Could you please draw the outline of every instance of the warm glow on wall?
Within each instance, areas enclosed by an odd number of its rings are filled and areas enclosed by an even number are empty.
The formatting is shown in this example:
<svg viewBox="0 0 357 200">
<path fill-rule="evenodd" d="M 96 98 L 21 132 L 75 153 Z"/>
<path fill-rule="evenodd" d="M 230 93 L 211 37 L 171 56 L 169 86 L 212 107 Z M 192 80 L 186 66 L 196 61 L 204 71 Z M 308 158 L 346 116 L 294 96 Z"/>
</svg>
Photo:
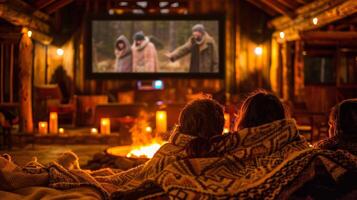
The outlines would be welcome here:
<svg viewBox="0 0 357 200">
<path fill-rule="evenodd" d="M 30 31 L 27 31 L 27 35 L 30 39 L 32 35 L 32 31 L 28 30 Z"/>
<path fill-rule="evenodd" d="M 284 32 L 280 32 L 279 35 L 280 38 L 283 39 L 285 38 L 285 33 Z"/>
<path fill-rule="evenodd" d="M 319 24 L 318 23 L 318 17 L 317 19 L 316 17 L 312 19 L 312 23 L 315 25 Z"/>
<path fill-rule="evenodd" d="M 64 54 L 64 50 L 60 48 L 58 48 L 56 52 L 58 56 L 62 56 Z"/>
<path fill-rule="evenodd" d="M 254 49 L 254 53 L 258 56 L 261 56 L 263 52 L 263 51 L 262 47 L 258 46 Z"/>
</svg>

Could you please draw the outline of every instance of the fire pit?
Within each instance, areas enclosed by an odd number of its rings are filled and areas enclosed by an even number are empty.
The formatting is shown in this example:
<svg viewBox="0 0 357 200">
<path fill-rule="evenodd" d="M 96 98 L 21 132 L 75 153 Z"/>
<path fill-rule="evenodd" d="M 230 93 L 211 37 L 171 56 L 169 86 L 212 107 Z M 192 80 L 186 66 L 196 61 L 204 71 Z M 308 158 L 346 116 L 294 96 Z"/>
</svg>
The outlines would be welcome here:
<svg viewBox="0 0 357 200">
<path fill-rule="evenodd" d="M 88 161 L 87 165 L 82 168 L 93 170 L 96 170 L 102 168 L 106 168 L 106 167 L 110 168 L 126 170 L 137 166 L 144 163 L 148 160 L 153 157 L 156 152 L 165 142 L 158 140 L 153 140 L 150 144 L 137 145 L 125 146 L 116 146 L 107 148 L 104 152 L 98 153 L 94 156 L 92 160 Z"/>
<path fill-rule="evenodd" d="M 121 146 L 111 147 L 107 149 L 106 148 L 106 153 L 113 156 L 123 156 L 135 158 L 152 158 L 153 156 L 156 152 L 162 145 L 164 143 L 158 140 L 153 140 L 151 143 L 147 144 L 139 145 L 125 146 Z"/>
</svg>

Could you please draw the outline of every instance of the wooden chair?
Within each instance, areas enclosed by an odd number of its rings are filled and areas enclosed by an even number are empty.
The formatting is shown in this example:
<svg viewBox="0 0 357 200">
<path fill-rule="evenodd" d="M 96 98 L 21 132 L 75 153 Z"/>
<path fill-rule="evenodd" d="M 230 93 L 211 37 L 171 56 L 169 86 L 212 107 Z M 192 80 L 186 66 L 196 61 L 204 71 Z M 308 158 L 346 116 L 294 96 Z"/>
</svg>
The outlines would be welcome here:
<svg viewBox="0 0 357 200">
<path fill-rule="evenodd" d="M 12 134 L 13 126 L 19 122 L 19 115 L 16 116 L 9 113 L 16 112 L 18 112 L 20 107 L 18 103 L 3 103 L 1 104 L 0 105 L 0 133 L 2 137 L 2 145 L 0 146 L 2 149 L 2 146 L 7 146 L 9 150 L 10 149 L 12 148 Z"/>
<path fill-rule="evenodd" d="M 39 108 L 36 109 L 40 112 L 36 112 L 39 114 L 37 115 L 44 115 L 39 117 L 45 118 L 47 119 L 49 112 L 57 112 L 59 117 L 59 119 L 71 118 L 71 123 L 74 127 L 76 119 L 76 106 L 74 98 L 67 104 L 61 104 L 62 96 L 60 89 L 57 84 L 49 84 L 47 85 L 39 85 L 35 86 L 35 101 L 38 102 Z M 43 108 L 45 112 L 42 111 Z"/>
</svg>

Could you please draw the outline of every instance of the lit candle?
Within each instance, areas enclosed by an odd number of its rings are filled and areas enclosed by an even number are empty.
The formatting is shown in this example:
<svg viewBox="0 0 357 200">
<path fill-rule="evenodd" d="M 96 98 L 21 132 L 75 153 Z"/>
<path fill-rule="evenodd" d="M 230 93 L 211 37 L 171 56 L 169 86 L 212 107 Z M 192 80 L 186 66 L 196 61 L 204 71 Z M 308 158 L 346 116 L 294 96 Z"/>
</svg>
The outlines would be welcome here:
<svg viewBox="0 0 357 200">
<path fill-rule="evenodd" d="M 97 134 L 98 132 L 99 131 L 95 128 L 92 128 L 91 130 L 91 134 Z"/>
<path fill-rule="evenodd" d="M 63 128 L 59 128 L 58 131 L 60 134 L 64 134 L 64 129 Z"/>
<path fill-rule="evenodd" d="M 151 133 L 152 132 L 152 128 L 149 126 L 148 125 L 145 129 L 145 130 L 147 133 Z"/>
<path fill-rule="evenodd" d="M 49 132 L 52 133 L 58 133 L 58 116 L 57 112 L 50 112 L 50 114 L 49 119 L 50 117 L 49 124 Z"/>
<path fill-rule="evenodd" d="M 39 122 L 38 126 L 38 130 L 39 134 L 44 134 L 42 135 L 47 134 L 48 130 L 48 123 L 44 121 L 40 121 L 42 122 Z"/>
<path fill-rule="evenodd" d="M 157 111 L 156 114 L 156 129 L 158 133 L 163 133 L 167 131 L 167 115 L 166 111 Z"/>
<path fill-rule="evenodd" d="M 225 132 L 229 132 L 230 128 L 230 114 L 228 113 L 224 113 L 225 124 L 224 125 Z"/>
<path fill-rule="evenodd" d="M 100 132 L 105 135 L 109 135 L 110 133 L 110 119 L 108 118 L 102 118 L 101 121 Z"/>
</svg>

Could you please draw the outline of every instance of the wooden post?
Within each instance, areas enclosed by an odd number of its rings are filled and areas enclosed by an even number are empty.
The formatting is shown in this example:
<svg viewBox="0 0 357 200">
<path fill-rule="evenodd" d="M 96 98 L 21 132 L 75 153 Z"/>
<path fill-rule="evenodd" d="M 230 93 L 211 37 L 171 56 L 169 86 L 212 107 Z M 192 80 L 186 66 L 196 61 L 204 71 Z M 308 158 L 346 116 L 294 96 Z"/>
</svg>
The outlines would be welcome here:
<svg viewBox="0 0 357 200">
<path fill-rule="evenodd" d="M 20 127 L 22 132 L 29 133 L 33 133 L 33 127 L 32 104 L 32 83 L 31 79 L 32 75 L 33 49 L 33 44 L 31 39 L 26 35 L 28 34 L 23 34 L 20 42 L 19 49 L 19 78 L 20 86 L 19 90 L 20 104 L 20 120 L 21 118 Z"/>
<path fill-rule="evenodd" d="M 298 101 L 303 101 L 304 85 L 304 70 L 303 51 L 303 47 L 302 42 L 301 40 L 297 40 L 296 42 L 295 40 L 294 63 L 294 87 L 294 96 L 297 102 Z"/>
</svg>

